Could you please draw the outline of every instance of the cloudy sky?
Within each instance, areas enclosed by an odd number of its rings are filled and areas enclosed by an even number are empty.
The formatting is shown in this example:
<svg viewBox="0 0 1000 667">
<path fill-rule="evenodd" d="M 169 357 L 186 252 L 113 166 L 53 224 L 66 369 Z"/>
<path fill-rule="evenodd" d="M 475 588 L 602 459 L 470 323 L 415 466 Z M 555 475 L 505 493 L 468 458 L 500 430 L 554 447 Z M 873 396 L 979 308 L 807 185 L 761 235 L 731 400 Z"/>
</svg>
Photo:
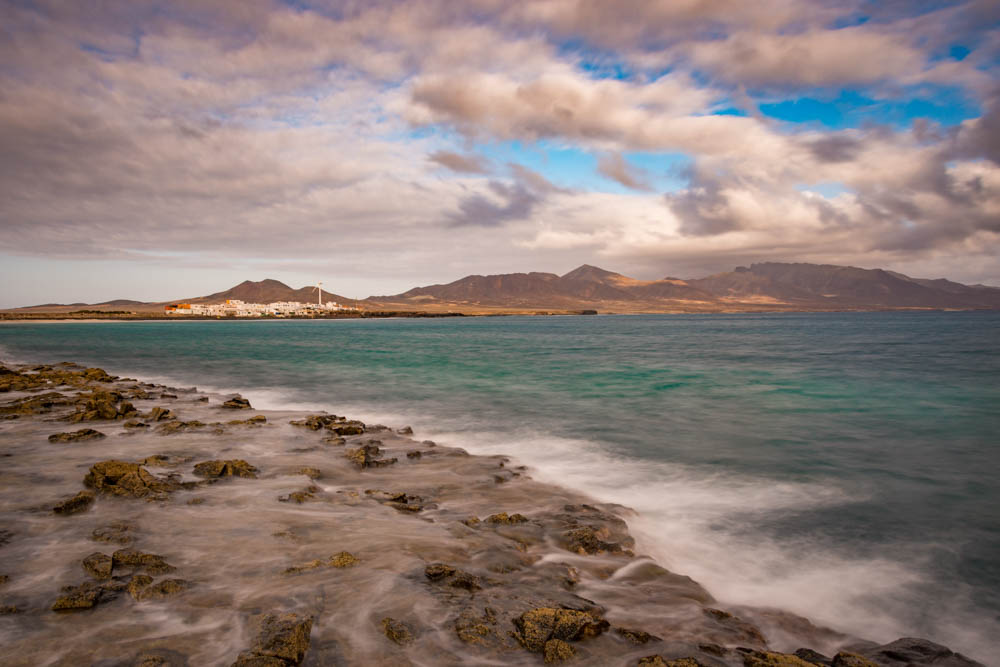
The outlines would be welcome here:
<svg viewBox="0 0 1000 667">
<path fill-rule="evenodd" d="M 562 273 L 586 262 L 641 278 L 696 277 L 756 261 L 798 261 L 892 268 L 912 275 L 1000 285 L 1000 8 L 996 1 L 853 0 L 460 0 L 361 0 L 0 1 L 0 307 L 115 298 L 165 299 L 209 293 L 247 279 L 274 277 L 296 286 L 323 280 L 332 291 L 351 297 L 396 293 L 418 284 L 445 282 L 470 274 L 538 270 Z"/>
</svg>

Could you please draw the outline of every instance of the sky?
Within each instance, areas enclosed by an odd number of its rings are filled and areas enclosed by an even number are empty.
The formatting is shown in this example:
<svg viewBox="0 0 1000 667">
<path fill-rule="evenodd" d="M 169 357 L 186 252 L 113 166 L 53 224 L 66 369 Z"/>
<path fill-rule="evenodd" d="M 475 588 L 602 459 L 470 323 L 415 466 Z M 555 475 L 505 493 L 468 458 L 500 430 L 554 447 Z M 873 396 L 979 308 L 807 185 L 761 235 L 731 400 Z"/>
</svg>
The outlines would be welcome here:
<svg viewBox="0 0 1000 667">
<path fill-rule="evenodd" d="M 248 279 L 276 278 L 296 287 L 321 281 L 331 292 L 354 298 L 395 293 L 472 274 L 569 270 L 586 262 L 642 279 L 699 277 L 760 261 L 796 261 L 886 268 L 921 277 L 1000 285 L 1000 3 L 990 0 L 615 0 L 414 0 L 410 1 L 204 0 L 0 0 L 0 307 L 127 298 L 157 301 L 208 294 Z"/>
</svg>

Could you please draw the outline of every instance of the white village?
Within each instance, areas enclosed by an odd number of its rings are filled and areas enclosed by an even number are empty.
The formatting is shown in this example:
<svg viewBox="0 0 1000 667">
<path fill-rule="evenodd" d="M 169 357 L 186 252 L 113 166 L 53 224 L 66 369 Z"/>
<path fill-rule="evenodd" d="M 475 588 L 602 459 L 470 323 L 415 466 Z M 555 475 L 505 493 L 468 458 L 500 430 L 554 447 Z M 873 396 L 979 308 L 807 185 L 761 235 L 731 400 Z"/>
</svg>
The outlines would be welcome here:
<svg viewBox="0 0 1000 667">
<path fill-rule="evenodd" d="M 165 305 L 164 310 L 166 314 L 178 316 L 223 317 L 312 317 L 326 315 L 341 311 L 359 311 L 357 307 L 342 305 L 332 301 L 323 302 L 322 281 L 312 289 L 318 294 L 317 303 L 306 303 L 295 301 L 283 301 L 267 303 L 254 303 L 231 298 L 216 304 L 181 303 Z"/>
</svg>

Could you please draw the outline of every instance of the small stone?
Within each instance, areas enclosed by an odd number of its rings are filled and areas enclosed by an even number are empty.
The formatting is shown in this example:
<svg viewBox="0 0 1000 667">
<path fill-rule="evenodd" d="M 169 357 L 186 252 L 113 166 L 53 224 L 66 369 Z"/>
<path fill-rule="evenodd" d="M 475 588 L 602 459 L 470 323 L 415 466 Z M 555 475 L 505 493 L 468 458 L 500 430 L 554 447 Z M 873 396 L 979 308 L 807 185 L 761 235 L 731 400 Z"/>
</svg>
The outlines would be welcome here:
<svg viewBox="0 0 1000 667">
<path fill-rule="evenodd" d="M 61 515 L 70 515 L 80 513 L 88 510 L 95 500 L 95 494 L 91 491 L 85 490 L 80 492 L 74 497 L 65 500 L 53 507 L 53 513 Z"/>
<path fill-rule="evenodd" d="M 619 627 L 615 628 L 615 632 L 635 644 L 645 644 L 651 641 L 663 641 L 659 638 L 647 632 L 640 630 L 636 630 Z"/>
<path fill-rule="evenodd" d="M 344 568 L 351 567 L 360 562 L 360 560 L 348 552 L 342 551 L 331 557 L 329 563 L 332 567 L 339 568 Z"/>
<path fill-rule="evenodd" d="M 156 422 L 170 419 L 174 417 L 173 413 L 168 409 L 159 406 L 152 408 L 149 417 L 150 420 Z"/>
<path fill-rule="evenodd" d="M 303 467 L 297 471 L 298 473 L 306 476 L 312 479 L 318 479 L 322 477 L 322 473 L 319 469 L 312 467 Z"/>
<path fill-rule="evenodd" d="M 397 430 L 397 433 L 401 435 L 413 435 L 413 428 L 409 426 L 405 426 Z"/>
<path fill-rule="evenodd" d="M 112 557 L 106 555 L 97 551 L 85 558 L 82 562 L 83 567 L 86 572 L 96 579 L 102 580 L 111 578 L 113 561 Z"/>
<path fill-rule="evenodd" d="M 422 452 L 419 450 L 411 450 L 406 453 L 407 458 L 414 459 L 418 459 L 422 458 Z"/>
<path fill-rule="evenodd" d="M 438 581 L 455 574 L 456 570 L 454 567 L 443 563 L 435 563 L 425 567 L 425 576 L 432 581 Z"/>
<path fill-rule="evenodd" d="M 63 593 L 50 608 L 54 611 L 75 611 L 89 609 L 114 596 L 114 592 L 101 586 L 87 583 L 76 586 L 71 586 L 63 588 Z"/>
<path fill-rule="evenodd" d="M 399 645 L 405 645 L 413 641 L 413 636 L 409 626 L 402 622 L 389 617 L 382 619 L 381 623 L 383 631 L 387 638 Z"/>
</svg>

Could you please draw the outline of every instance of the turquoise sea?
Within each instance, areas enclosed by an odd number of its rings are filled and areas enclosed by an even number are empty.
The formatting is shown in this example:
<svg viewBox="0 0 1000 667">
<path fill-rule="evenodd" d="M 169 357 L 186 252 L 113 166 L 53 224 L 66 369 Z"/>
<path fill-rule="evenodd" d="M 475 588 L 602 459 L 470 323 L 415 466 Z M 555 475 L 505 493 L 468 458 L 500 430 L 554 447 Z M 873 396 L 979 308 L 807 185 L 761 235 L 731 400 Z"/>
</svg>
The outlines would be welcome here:
<svg viewBox="0 0 1000 667">
<path fill-rule="evenodd" d="M 7 323 L 0 326 L 0 361 L 76 361 L 101 366 L 116 374 L 244 393 L 258 408 L 300 406 L 398 426 L 411 423 L 418 436 L 480 452 L 511 454 L 533 468 L 534 475 L 637 510 L 629 521 L 643 551 L 701 582 L 724 603 L 780 607 L 844 631 L 884 642 L 905 635 L 932 638 L 986 662 L 1000 651 L 1000 423 L 1000 312 L 926 313 L 898 313 L 541 317 L 309 321 L 237 321 L 70 323 Z"/>
</svg>

